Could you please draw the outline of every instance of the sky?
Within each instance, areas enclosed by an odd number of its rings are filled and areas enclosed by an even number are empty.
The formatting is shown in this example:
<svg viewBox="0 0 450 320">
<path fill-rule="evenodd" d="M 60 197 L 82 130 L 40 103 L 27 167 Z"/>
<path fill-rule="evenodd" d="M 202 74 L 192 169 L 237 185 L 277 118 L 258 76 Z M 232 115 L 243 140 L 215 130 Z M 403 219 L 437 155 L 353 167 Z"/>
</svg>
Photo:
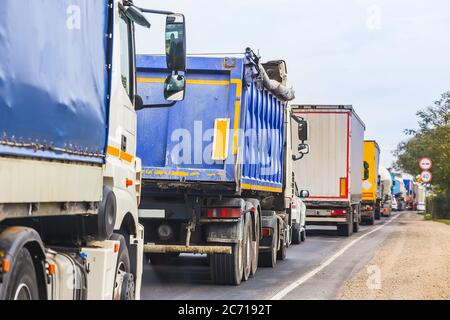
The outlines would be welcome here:
<svg viewBox="0 0 450 320">
<path fill-rule="evenodd" d="M 381 150 L 381 164 L 389 167 L 394 159 L 392 152 L 400 141 L 406 138 L 402 130 L 417 127 L 416 111 L 434 103 L 442 93 L 450 90 L 450 0 L 276 0 L 215 1 L 207 0 L 135 0 L 136 5 L 147 8 L 167 10 L 183 13 L 186 19 L 188 53 L 222 53 L 243 52 L 247 46 L 260 53 L 263 60 L 283 59 L 287 62 L 290 84 L 296 91 L 295 104 L 351 104 L 366 124 L 366 139 L 378 140 Z M 150 30 L 137 27 L 137 52 L 164 54 L 164 16 L 150 15 L 149 19 L 152 25 Z"/>
</svg>

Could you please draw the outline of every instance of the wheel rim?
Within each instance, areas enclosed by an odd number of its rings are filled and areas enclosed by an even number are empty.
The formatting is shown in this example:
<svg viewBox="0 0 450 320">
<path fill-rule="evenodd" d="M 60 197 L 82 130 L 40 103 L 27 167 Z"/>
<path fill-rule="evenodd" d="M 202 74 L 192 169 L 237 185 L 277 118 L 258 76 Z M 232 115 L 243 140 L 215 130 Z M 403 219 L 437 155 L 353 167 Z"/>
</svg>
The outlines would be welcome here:
<svg viewBox="0 0 450 320">
<path fill-rule="evenodd" d="M 21 283 L 17 288 L 14 296 L 14 300 L 32 300 L 32 297 L 30 289 L 25 283 Z"/>
<path fill-rule="evenodd" d="M 121 261 L 117 269 L 115 284 L 114 291 L 114 299 L 116 300 L 120 300 L 120 297 L 122 289 L 123 281 L 125 276 L 127 272 L 126 271 L 125 264 Z"/>
</svg>

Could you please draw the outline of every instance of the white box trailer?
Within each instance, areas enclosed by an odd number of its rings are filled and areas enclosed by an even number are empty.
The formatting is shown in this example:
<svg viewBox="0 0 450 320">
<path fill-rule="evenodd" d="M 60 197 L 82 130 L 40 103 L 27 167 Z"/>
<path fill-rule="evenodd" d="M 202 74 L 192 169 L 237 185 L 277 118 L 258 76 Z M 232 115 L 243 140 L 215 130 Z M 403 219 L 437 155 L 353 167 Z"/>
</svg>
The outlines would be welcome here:
<svg viewBox="0 0 450 320">
<path fill-rule="evenodd" d="M 310 146 L 310 154 L 300 162 L 294 162 L 295 175 L 299 189 L 309 191 L 310 195 L 305 201 L 307 208 L 307 216 L 306 221 L 308 225 L 334 225 L 338 227 L 339 234 L 347 236 L 358 231 L 361 217 L 363 146 L 364 139 L 365 125 L 355 112 L 352 106 L 340 105 L 292 105 L 292 111 L 295 115 L 309 122 L 309 135 L 308 142 Z"/>
</svg>

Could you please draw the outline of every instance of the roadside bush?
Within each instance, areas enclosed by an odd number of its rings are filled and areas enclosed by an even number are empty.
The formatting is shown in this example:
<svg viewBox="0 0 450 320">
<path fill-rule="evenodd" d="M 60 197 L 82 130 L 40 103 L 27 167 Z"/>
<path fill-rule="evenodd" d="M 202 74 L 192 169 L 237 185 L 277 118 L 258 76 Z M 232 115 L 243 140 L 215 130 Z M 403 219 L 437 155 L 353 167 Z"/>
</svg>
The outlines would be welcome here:
<svg viewBox="0 0 450 320">
<path fill-rule="evenodd" d="M 449 197 L 442 193 L 440 193 L 435 195 L 428 198 L 427 199 L 427 212 L 431 214 L 434 220 L 435 219 L 450 219 L 450 201 Z"/>
</svg>

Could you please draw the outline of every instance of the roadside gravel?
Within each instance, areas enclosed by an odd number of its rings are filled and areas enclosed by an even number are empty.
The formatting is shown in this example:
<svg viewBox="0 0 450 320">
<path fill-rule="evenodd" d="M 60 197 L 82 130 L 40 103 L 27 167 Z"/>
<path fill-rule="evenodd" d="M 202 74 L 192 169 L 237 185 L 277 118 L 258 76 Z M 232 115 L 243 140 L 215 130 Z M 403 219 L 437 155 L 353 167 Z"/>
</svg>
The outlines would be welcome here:
<svg viewBox="0 0 450 320">
<path fill-rule="evenodd" d="M 389 226 L 394 229 L 391 234 L 377 251 L 371 261 L 347 283 L 341 289 L 338 299 L 371 299 L 381 300 L 390 299 L 406 300 L 415 299 L 422 299 L 431 300 L 450 299 L 450 226 L 441 223 L 430 221 L 425 221 L 422 216 L 412 212 L 407 212 Z"/>
</svg>

